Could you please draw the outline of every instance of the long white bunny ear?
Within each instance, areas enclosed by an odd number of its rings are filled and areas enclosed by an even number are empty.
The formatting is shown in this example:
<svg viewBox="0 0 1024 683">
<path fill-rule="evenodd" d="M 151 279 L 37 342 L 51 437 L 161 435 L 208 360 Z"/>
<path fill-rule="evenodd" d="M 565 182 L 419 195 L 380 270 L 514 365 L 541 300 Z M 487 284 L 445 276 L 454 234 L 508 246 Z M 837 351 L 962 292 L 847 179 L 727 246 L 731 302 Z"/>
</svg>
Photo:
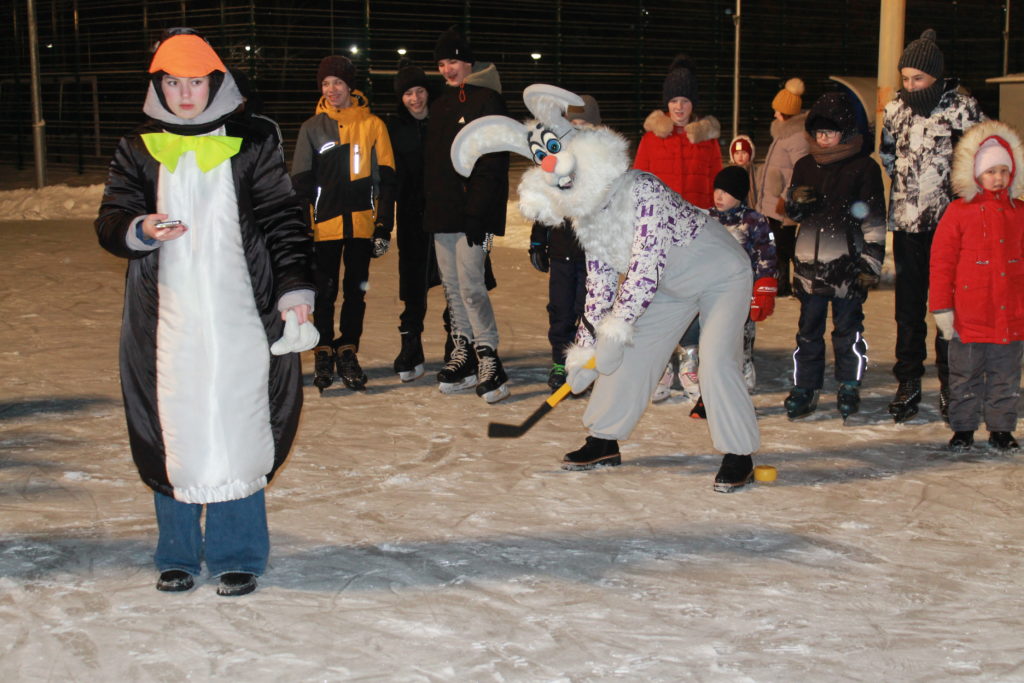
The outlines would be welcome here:
<svg viewBox="0 0 1024 683">
<path fill-rule="evenodd" d="M 574 127 L 565 119 L 564 114 L 569 106 L 584 106 L 584 102 L 581 97 L 567 90 L 548 84 L 533 84 L 523 90 L 523 100 L 528 109 L 537 119 L 554 132 L 560 138 Z"/>
<path fill-rule="evenodd" d="M 489 115 L 470 122 L 458 134 L 451 145 L 451 157 L 455 170 L 461 175 L 467 177 L 471 174 L 476 160 L 481 156 L 489 153 L 507 151 L 519 154 L 527 158 L 531 158 L 528 140 L 528 130 L 524 125 L 508 117 L 500 115 Z"/>
</svg>

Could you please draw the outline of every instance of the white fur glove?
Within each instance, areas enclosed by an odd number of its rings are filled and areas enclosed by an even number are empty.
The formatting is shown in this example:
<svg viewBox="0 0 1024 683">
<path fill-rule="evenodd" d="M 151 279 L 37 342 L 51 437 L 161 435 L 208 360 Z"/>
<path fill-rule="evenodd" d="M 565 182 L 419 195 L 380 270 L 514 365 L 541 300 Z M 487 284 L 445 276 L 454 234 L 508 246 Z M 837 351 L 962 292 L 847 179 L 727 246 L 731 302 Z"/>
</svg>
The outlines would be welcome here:
<svg viewBox="0 0 1024 683">
<path fill-rule="evenodd" d="M 945 310 L 938 312 L 934 312 L 933 315 L 936 325 L 944 339 L 948 341 L 957 336 L 954 325 L 954 310 Z"/>
<path fill-rule="evenodd" d="M 313 348 L 319 342 L 319 334 L 312 322 L 308 321 L 299 326 L 294 310 L 288 310 L 285 315 L 285 323 L 283 335 L 280 339 L 273 343 L 270 349 L 273 355 L 283 355 L 288 353 L 305 351 Z"/>
<path fill-rule="evenodd" d="M 596 326 L 595 365 L 597 372 L 606 375 L 615 372 L 621 365 L 626 345 L 632 343 L 633 331 L 633 325 L 609 315 Z"/>
<path fill-rule="evenodd" d="M 597 378 L 599 374 L 593 367 L 585 367 L 595 359 L 595 347 L 585 347 L 574 345 L 568 351 L 565 365 L 567 374 L 567 382 L 574 394 L 579 394 L 586 390 Z"/>
</svg>

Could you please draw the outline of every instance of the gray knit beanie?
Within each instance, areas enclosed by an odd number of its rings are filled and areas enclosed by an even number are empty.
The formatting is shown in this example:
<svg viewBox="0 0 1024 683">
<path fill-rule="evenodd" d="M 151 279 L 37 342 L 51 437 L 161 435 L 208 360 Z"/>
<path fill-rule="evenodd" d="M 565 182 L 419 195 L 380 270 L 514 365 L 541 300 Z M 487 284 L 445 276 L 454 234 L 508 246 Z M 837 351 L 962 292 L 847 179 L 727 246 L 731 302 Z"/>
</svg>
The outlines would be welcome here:
<svg viewBox="0 0 1024 683">
<path fill-rule="evenodd" d="M 941 79 L 944 74 L 944 58 L 936 43 L 937 35 L 933 29 L 926 29 L 917 40 L 912 41 L 904 50 L 898 64 L 899 69 L 910 67 L 921 71 L 937 79 Z"/>
</svg>

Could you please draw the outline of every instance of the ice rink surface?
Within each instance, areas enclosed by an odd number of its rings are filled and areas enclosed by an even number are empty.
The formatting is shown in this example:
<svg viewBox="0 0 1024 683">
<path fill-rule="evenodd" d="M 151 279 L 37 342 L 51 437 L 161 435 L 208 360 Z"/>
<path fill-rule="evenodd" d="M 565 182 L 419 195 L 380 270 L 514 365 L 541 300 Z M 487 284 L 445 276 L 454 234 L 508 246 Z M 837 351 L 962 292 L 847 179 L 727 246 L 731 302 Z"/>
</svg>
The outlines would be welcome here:
<svg viewBox="0 0 1024 683">
<path fill-rule="evenodd" d="M 862 411 L 843 425 L 835 411 L 831 362 L 818 413 L 789 423 L 780 404 L 788 390 L 798 302 L 784 298 L 771 318 L 758 326 L 756 395 L 763 445 L 756 461 L 778 467 L 779 481 L 726 496 L 711 491 L 720 456 L 712 451 L 705 423 L 689 419 L 680 398 L 650 408 L 624 449 L 622 467 L 580 474 L 559 471 L 560 456 L 582 444 L 584 399 L 566 400 L 525 437 L 489 441 L 488 421 L 521 422 L 547 397 L 546 278 L 532 269 L 520 239 L 499 240 L 493 256 L 499 285 L 493 294 L 513 397 L 491 407 L 471 393 L 443 397 L 432 380 L 442 352 L 441 293 L 433 290 L 426 334 L 428 376 L 403 386 L 390 369 L 399 347 L 396 253 L 373 262 L 361 359 L 371 381 L 365 394 L 334 386 L 320 397 L 310 383 L 311 354 L 304 354 L 306 406 L 291 459 L 267 491 L 273 555 L 257 592 L 244 598 L 219 598 L 206 576 L 186 595 L 154 591 L 152 497 L 131 464 L 117 375 L 117 341 L 125 264 L 99 249 L 89 219 L 0 222 L 0 665 L 4 681 L 352 681 L 849 681 L 1024 680 L 1023 456 L 1000 456 L 983 448 L 955 457 L 944 450 L 950 434 L 936 410 L 937 381 L 930 367 L 921 413 L 907 425 L 894 425 L 885 410 L 893 391 L 892 289 L 873 292 L 866 306 L 870 361 Z"/>
</svg>

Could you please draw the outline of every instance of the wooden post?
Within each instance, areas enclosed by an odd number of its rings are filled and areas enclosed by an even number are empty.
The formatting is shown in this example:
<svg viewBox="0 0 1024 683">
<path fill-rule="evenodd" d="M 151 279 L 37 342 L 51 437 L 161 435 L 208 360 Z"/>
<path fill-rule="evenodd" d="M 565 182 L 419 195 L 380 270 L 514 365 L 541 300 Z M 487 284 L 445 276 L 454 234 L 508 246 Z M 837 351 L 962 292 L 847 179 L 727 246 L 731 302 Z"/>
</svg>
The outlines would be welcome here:
<svg viewBox="0 0 1024 683">
<path fill-rule="evenodd" d="M 904 47 L 905 13 L 905 0 L 882 0 L 880 10 L 876 113 L 875 126 L 875 150 L 878 150 L 881 138 L 884 107 L 893 97 L 900 85 L 900 77 L 897 66 Z"/>
</svg>

